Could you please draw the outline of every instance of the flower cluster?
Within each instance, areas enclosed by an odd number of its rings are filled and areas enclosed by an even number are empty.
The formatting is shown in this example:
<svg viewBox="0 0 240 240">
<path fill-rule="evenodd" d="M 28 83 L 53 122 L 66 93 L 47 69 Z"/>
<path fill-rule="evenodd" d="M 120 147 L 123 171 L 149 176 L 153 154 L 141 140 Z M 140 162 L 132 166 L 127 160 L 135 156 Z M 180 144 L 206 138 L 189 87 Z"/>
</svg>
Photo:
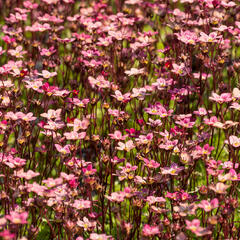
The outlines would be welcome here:
<svg viewBox="0 0 240 240">
<path fill-rule="evenodd" d="M 46 239 L 75 239 L 79 240 L 116 239 L 239 239 L 240 233 L 239 213 L 240 147 L 240 94 L 239 85 L 240 3 L 236 0 L 161 0 L 91 0 L 87 1 L 67 0 L 0 0 L 0 201 L 0 238 L 5 240 Z"/>
</svg>

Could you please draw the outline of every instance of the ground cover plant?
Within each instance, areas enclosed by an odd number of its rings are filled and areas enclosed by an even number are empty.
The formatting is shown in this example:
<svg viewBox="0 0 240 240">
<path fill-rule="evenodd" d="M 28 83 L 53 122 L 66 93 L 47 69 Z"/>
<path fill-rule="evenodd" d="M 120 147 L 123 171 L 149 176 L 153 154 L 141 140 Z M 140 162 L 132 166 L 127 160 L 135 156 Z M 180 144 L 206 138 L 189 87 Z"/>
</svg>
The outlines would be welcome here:
<svg viewBox="0 0 240 240">
<path fill-rule="evenodd" d="M 240 239 L 239 191 L 240 107 L 239 73 L 240 69 L 240 1 L 196 0 L 118 0 L 114 1 L 42 0 L 0 0 L 0 214 L 0 239 L 94 239 L 174 239 L 178 240 L 193 239 Z"/>
</svg>

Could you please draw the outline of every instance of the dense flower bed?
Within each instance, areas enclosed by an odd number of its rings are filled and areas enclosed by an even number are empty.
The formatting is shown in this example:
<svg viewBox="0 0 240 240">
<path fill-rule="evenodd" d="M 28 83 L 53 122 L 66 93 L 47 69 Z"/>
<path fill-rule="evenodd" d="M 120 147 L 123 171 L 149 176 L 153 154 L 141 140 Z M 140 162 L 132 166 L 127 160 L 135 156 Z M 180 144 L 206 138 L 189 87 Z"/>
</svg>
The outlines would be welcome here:
<svg viewBox="0 0 240 240">
<path fill-rule="evenodd" d="M 240 239 L 239 193 L 240 105 L 239 75 L 240 67 L 240 6 L 239 1 L 219 0 L 118 0 L 114 1 L 40 0 L 0 0 L 0 109 L 0 236 L 4 239 L 92 239 L 174 239 L 178 240 L 193 239 Z"/>
</svg>

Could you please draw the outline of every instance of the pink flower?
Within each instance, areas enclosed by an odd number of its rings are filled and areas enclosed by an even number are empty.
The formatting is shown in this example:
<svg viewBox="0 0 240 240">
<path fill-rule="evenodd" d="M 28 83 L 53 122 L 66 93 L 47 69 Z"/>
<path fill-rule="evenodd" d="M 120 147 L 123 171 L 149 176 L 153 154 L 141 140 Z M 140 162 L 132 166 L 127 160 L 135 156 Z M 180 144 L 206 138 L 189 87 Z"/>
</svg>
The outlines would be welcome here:
<svg viewBox="0 0 240 240">
<path fill-rule="evenodd" d="M 145 224 L 142 230 L 143 237 L 144 236 L 153 236 L 159 234 L 159 227 L 157 226 L 151 226 L 147 224 Z"/>
<path fill-rule="evenodd" d="M 162 125 L 162 123 L 160 119 L 154 120 L 150 118 L 148 119 L 149 123 L 148 121 L 147 124 L 153 127 L 157 127 Z"/>
<path fill-rule="evenodd" d="M 219 194 L 226 194 L 227 192 L 226 190 L 231 186 L 227 185 L 223 184 L 225 183 L 219 182 L 215 185 L 208 186 L 210 187 L 208 188 Z"/>
<path fill-rule="evenodd" d="M 179 65 L 175 63 L 172 64 L 173 68 L 172 72 L 178 75 L 183 76 L 187 75 L 189 73 L 189 69 L 186 67 L 184 63 L 182 63 Z"/>
<path fill-rule="evenodd" d="M 234 169 L 230 169 L 229 174 L 228 172 L 229 176 L 229 180 L 234 181 L 240 181 L 240 174 L 237 174 L 235 170 Z"/>
<path fill-rule="evenodd" d="M 232 97 L 231 93 L 222 93 L 221 95 L 215 94 L 217 93 L 212 93 L 212 96 L 208 98 L 211 100 L 221 104 L 225 103 L 230 102 L 232 101 Z"/>
<path fill-rule="evenodd" d="M 178 175 L 180 171 L 181 172 L 183 169 L 184 171 L 184 167 L 180 167 L 176 164 L 174 163 L 169 167 L 167 167 L 161 168 L 161 171 L 163 175 L 166 174 L 174 175 Z"/>
<path fill-rule="evenodd" d="M 214 148 L 213 146 L 209 146 L 209 144 L 205 144 L 203 147 L 203 148 L 199 146 L 196 146 L 195 151 L 196 149 L 195 154 L 204 155 L 210 155 L 211 153 L 214 149 Z"/>
<path fill-rule="evenodd" d="M 161 165 L 159 163 L 153 160 L 149 160 L 145 158 L 143 160 L 145 164 L 144 165 L 149 168 L 151 169 L 155 169 L 159 167 Z"/>
<path fill-rule="evenodd" d="M 128 152 L 134 148 L 135 148 L 135 146 L 132 140 L 127 141 L 126 143 L 120 142 L 118 143 L 118 147 L 116 149 L 120 150 L 124 150 Z"/>
<path fill-rule="evenodd" d="M 144 111 L 148 113 L 149 114 L 154 115 L 158 115 L 162 118 L 164 118 L 171 115 L 172 111 L 172 110 L 167 111 L 160 103 L 156 103 L 156 104 L 144 109 Z"/>
<path fill-rule="evenodd" d="M 121 135 L 123 134 L 119 131 L 117 130 L 113 133 L 115 134 L 107 134 L 112 138 L 110 139 L 119 140 L 125 140 L 128 135 L 127 134 L 125 135 Z"/>
<path fill-rule="evenodd" d="M 35 90 L 36 91 L 40 93 L 44 92 L 43 91 L 41 88 L 43 84 L 42 80 L 36 80 L 32 81 L 24 80 L 24 82 L 28 85 L 25 85 L 26 88 Z"/>
<path fill-rule="evenodd" d="M 39 6 L 38 5 L 37 3 L 32 3 L 31 1 L 27 0 L 23 2 L 23 6 L 26 8 L 31 9 L 35 9 Z"/>
<path fill-rule="evenodd" d="M 39 115 L 45 118 L 50 119 L 60 120 L 61 118 L 61 113 L 62 109 L 52 110 L 54 109 L 49 109 L 47 113 L 43 113 Z"/>
<path fill-rule="evenodd" d="M 179 33 L 175 33 L 176 37 L 177 35 L 178 40 L 179 40 L 186 44 L 190 44 L 195 45 L 196 43 L 197 41 L 198 43 L 198 38 L 195 32 L 187 31 L 189 30 L 184 31 L 180 30 L 182 31 Z"/>
<path fill-rule="evenodd" d="M 131 99 L 130 96 L 132 94 L 129 93 L 123 94 L 118 90 L 116 90 L 115 93 L 115 95 L 110 95 L 112 96 L 118 100 L 118 101 L 123 102 L 127 102 Z"/>
<path fill-rule="evenodd" d="M 85 106 L 89 103 L 89 99 L 85 99 L 81 100 L 77 98 L 68 98 L 68 101 L 73 104 L 79 107 L 83 107 L 81 108 L 87 107 Z"/>
<path fill-rule="evenodd" d="M 47 187 L 39 185 L 38 183 L 34 182 L 31 184 L 27 184 L 27 191 L 29 192 L 33 192 L 37 194 L 39 196 L 43 196 L 45 191 L 47 190 Z"/>
<path fill-rule="evenodd" d="M 5 116 L 6 119 L 18 120 L 19 119 L 23 120 L 27 122 L 29 121 L 33 121 L 37 119 L 36 117 L 33 117 L 33 113 L 30 112 L 30 113 L 25 114 L 21 112 L 14 113 L 12 112 L 7 112 L 7 114 Z"/>
<path fill-rule="evenodd" d="M 218 123 L 218 120 L 216 116 L 212 116 L 212 117 L 209 118 L 211 119 L 206 118 L 204 119 L 204 123 L 210 126 L 212 126 L 217 123 Z"/>
<path fill-rule="evenodd" d="M 9 52 L 11 56 L 15 56 L 17 58 L 23 58 L 23 56 L 22 55 L 26 53 L 26 51 L 22 51 L 23 49 L 23 47 L 22 46 L 18 46 L 18 48 L 17 46 L 15 50 L 13 50 L 11 49 L 7 51 Z"/>
<path fill-rule="evenodd" d="M 67 154 L 71 153 L 70 149 L 70 145 L 65 145 L 63 148 L 61 145 L 57 144 L 55 144 L 55 146 L 58 152 L 62 153 L 63 154 Z"/>
<path fill-rule="evenodd" d="M 238 88 L 234 88 L 233 91 L 232 96 L 233 94 L 233 100 L 238 99 L 240 99 L 240 90 Z"/>
<path fill-rule="evenodd" d="M 23 169 L 22 169 L 18 171 L 15 171 L 14 173 L 15 175 L 20 178 L 26 178 L 24 179 L 29 180 L 35 177 L 40 175 L 40 174 L 31 170 L 29 170 L 26 172 L 25 173 Z"/>
<path fill-rule="evenodd" d="M 218 207 L 219 206 L 219 202 L 217 198 L 214 198 L 214 199 L 210 201 L 210 202 L 206 200 L 202 200 L 198 206 L 199 207 L 203 209 L 207 212 L 209 212 L 213 209 Z"/>
<path fill-rule="evenodd" d="M 207 115 L 207 110 L 204 108 L 199 108 L 198 111 L 194 111 L 193 113 L 199 116 L 203 116 Z"/>
<path fill-rule="evenodd" d="M 111 196 L 109 196 L 105 195 L 105 196 L 108 200 L 112 202 L 116 202 L 120 203 L 120 202 L 124 201 L 125 197 L 125 193 L 120 191 L 119 192 L 115 192 L 111 193 Z"/>
<path fill-rule="evenodd" d="M 27 222 L 28 213 L 26 212 L 19 213 L 14 211 L 11 211 L 10 214 L 5 216 L 6 218 L 7 219 L 13 223 L 14 224 L 26 224 Z"/>
<path fill-rule="evenodd" d="M 229 141 L 225 141 L 234 147 L 237 148 L 240 146 L 240 138 L 237 137 L 233 135 L 232 134 L 229 138 Z"/>
<path fill-rule="evenodd" d="M 206 43 L 208 42 L 212 43 L 210 42 L 217 42 L 220 38 L 221 40 L 222 36 L 218 36 L 218 33 L 217 32 L 213 32 L 208 35 L 203 32 L 200 32 L 200 34 L 199 41 L 202 42 Z"/>
<path fill-rule="evenodd" d="M 26 31 L 37 32 L 43 32 L 49 30 L 51 30 L 51 28 L 49 24 L 47 23 L 41 24 L 37 22 L 36 22 L 31 26 L 26 26 L 25 29 Z"/>
<path fill-rule="evenodd" d="M 187 203 L 181 203 L 180 201 L 179 206 L 174 206 L 173 208 L 175 212 L 179 213 L 180 216 L 184 217 L 188 215 L 193 215 L 197 214 L 195 212 L 197 208 L 197 205 L 194 203 L 189 204 Z"/>
<path fill-rule="evenodd" d="M 163 90 L 169 86 L 171 86 L 173 83 L 173 79 L 169 79 L 159 78 L 156 80 L 157 81 L 153 83 L 152 86 L 156 87 L 158 90 Z"/>
<path fill-rule="evenodd" d="M 137 138 L 136 139 L 137 144 L 147 144 L 151 142 L 153 138 L 153 135 L 154 134 L 150 133 L 148 134 L 145 136 L 146 135 L 141 135 Z"/>
<path fill-rule="evenodd" d="M 144 68 L 140 69 L 132 68 L 129 70 L 125 71 L 125 75 L 126 74 L 129 76 L 137 75 L 145 73 L 144 72 Z"/>
<path fill-rule="evenodd" d="M 15 239 L 16 234 L 15 236 L 15 234 L 10 232 L 10 231 L 6 229 L 7 230 L 5 230 L 1 232 L 0 233 L 0 237 L 1 237 L 5 240 L 11 240 Z"/>
<path fill-rule="evenodd" d="M 90 240 L 105 240 L 112 239 L 112 237 L 105 234 L 103 234 L 91 233 L 90 236 Z"/>
<path fill-rule="evenodd" d="M 160 143 L 159 148 L 167 150 L 171 150 L 178 144 L 178 140 L 173 140 L 173 141 L 165 139 L 167 140 L 163 141 L 165 142 L 161 144 Z"/>
<path fill-rule="evenodd" d="M 164 203 L 167 201 L 162 197 L 160 197 L 148 196 L 146 200 L 150 205 L 157 203 Z"/>
<path fill-rule="evenodd" d="M 71 132 L 65 132 L 64 135 L 66 138 L 66 139 L 71 140 L 77 140 L 84 139 L 86 136 L 86 132 L 82 132 L 80 133 L 73 131 Z"/>
<path fill-rule="evenodd" d="M 48 79 L 57 75 L 57 73 L 56 72 L 52 72 L 52 73 L 46 70 L 43 70 L 42 73 L 38 73 L 38 75 L 43 76 L 43 78 L 44 78 Z"/>
<path fill-rule="evenodd" d="M 89 221 L 89 219 L 85 217 L 83 217 L 83 220 L 78 220 L 77 223 L 78 226 L 83 228 L 85 232 L 86 230 L 87 232 L 87 230 L 95 228 L 96 224 L 96 222 L 93 222 Z"/>
<path fill-rule="evenodd" d="M 73 130 L 74 132 L 78 132 L 81 128 L 81 130 L 86 130 L 88 127 L 90 123 L 88 119 L 86 118 L 85 118 L 82 120 L 75 118 L 77 119 L 74 119 L 73 125 L 72 123 L 68 123 L 67 126 L 73 126 Z"/>
<path fill-rule="evenodd" d="M 101 89 L 102 88 L 110 88 L 111 85 L 110 82 L 105 80 L 104 77 L 105 76 L 99 75 L 96 79 L 90 76 L 89 75 L 88 80 L 90 84 L 93 88 L 96 86 Z"/>
<path fill-rule="evenodd" d="M 60 129 L 64 127 L 65 125 L 64 123 L 60 121 L 56 122 L 51 120 L 48 120 L 47 124 L 46 124 L 42 127 L 45 129 L 56 131 L 58 129 Z"/>
<path fill-rule="evenodd" d="M 186 220 L 187 227 L 185 228 L 188 229 L 192 232 L 196 234 L 196 235 L 200 237 L 203 236 L 211 234 L 211 231 L 206 229 L 207 228 L 202 228 L 200 225 L 200 221 L 199 219 L 195 219 L 191 221 Z"/>
<path fill-rule="evenodd" d="M 179 119 L 181 120 L 175 122 L 175 123 L 180 125 L 181 126 L 185 128 L 192 128 L 194 126 L 195 122 L 196 121 L 191 121 L 191 119 L 187 117 L 183 119 Z"/>
<path fill-rule="evenodd" d="M 56 48 L 55 50 L 54 47 L 50 47 L 49 49 L 43 48 L 40 50 L 40 54 L 41 56 L 45 56 L 49 57 L 50 56 L 54 53 L 56 52 Z"/>
<path fill-rule="evenodd" d="M 83 174 L 86 176 L 94 175 L 95 174 L 97 170 L 92 168 L 92 164 L 88 164 L 88 166 L 87 167 L 82 169 Z"/>
<path fill-rule="evenodd" d="M 87 200 L 79 199 L 80 200 L 75 200 L 73 204 L 72 203 L 72 207 L 73 207 L 79 210 L 87 209 L 91 207 L 91 201 Z"/>
</svg>

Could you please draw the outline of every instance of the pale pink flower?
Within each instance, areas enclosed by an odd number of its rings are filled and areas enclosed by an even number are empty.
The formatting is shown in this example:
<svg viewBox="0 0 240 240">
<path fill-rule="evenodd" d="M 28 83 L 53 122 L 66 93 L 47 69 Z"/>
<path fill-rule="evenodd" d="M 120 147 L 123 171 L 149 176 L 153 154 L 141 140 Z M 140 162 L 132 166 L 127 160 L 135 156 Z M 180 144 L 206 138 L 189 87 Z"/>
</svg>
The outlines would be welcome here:
<svg viewBox="0 0 240 240">
<path fill-rule="evenodd" d="M 219 202 L 217 198 L 214 198 L 214 199 L 210 201 L 210 202 L 206 200 L 202 200 L 198 205 L 198 207 L 203 209 L 207 212 L 209 212 L 215 208 L 217 208 L 219 206 Z"/>
<path fill-rule="evenodd" d="M 161 172 L 164 176 L 164 174 L 177 175 L 183 170 L 184 170 L 184 167 L 180 167 L 176 164 L 174 163 L 169 167 L 167 167 L 161 168 Z"/>
<path fill-rule="evenodd" d="M 48 119 L 52 119 L 59 120 L 61 119 L 61 115 L 62 109 L 56 109 L 58 110 L 50 109 L 49 109 L 47 113 L 43 113 L 39 115 L 41 116 Z"/>
<path fill-rule="evenodd" d="M 177 139 L 172 141 L 170 140 L 165 139 L 167 140 L 163 141 L 165 142 L 161 144 L 160 143 L 159 148 L 167 150 L 171 150 L 178 144 L 178 140 Z"/>
<path fill-rule="evenodd" d="M 210 187 L 208 188 L 219 194 L 226 194 L 227 192 L 226 190 L 231 186 L 229 185 L 225 185 L 224 183 L 220 182 L 219 182 L 215 185 L 208 186 Z"/>
<path fill-rule="evenodd" d="M 47 23 L 41 24 L 37 22 L 36 22 L 31 26 L 26 26 L 25 29 L 26 31 L 37 32 L 43 32 L 49 30 L 51 30 L 51 26 Z"/>
<path fill-rule="evenodd" d="M 90 229 L 95 228 L 96 224 L 96 222 L 93 222 L 89 221 L 89 219 L 85 217 L 83 217 L 83 220 L 78 220 L 77 223 L 78 226 L 83 228 L 85 232 L 86 231 Z"/>
<path fill-rule="evenodd" d="M 131 68 L 130 70 L 126 70 L 125 73 L 126 75 L 131 76 L 142 74 L 144 73 L 144 68 L 139 69 L 135 68 Z"/>
<path fill-rule="evenodd" d="M 41 56 L 45 56 L 49 57 L 50 56 L 54 53 L 56 52 L 56 48 L 55 50 L 54 47 L 50 47 L 49 49 L 43 48 L 40 50 L 40 54 Z"/>
<path fill-rule="evenodd" d="M 170 116 L 173 111 L 171 110 L 167 111 L 160 103 L 156 103 L 155 105 L 151 105 L 150 107 L 144 109 L 144 111 L 148 113 L 149 114 L 154 115 L 158 115 L 162 118 L 164 118 L 168 116 Z"/>
<path fill-rule="evenodd" d="M 68 98 L 68 101 L 73 104 L 79 107 L 84 107 L 82 108 L 86 107 L 87 103 L 88 104 L 90 100 L 89 99 L 85 99 L 81 100 L 77 98 Z"/>
<path fill-rule="evenodd" d="M 132 94 L 129 93 L 123 94 L 118 90 L 116 90 L 114 95 L 110 95 L 112 96 L 118 100 L 118 101 L 122 102 L 126 102 L 130 100 L 130 95 Z"/>
<path fill-rule="evenodd" d="M 43 90 L 41 88 L 43 84 L 42 80 L 38 80 L 30 81 L 26 80 L 24 81 L 27 85 L 24 86 L 28 89 L 32 89 L 40 93 L 43 93 Z"/>
<path fill-rule="evenodd" d="M 85 118 L 82 120 L 76 118 L 73 123 L 68 123 L 67 126 L 73 127 L 73 131 L 76 132 L 77 132 L 81 129 L 82 130 L 86 130 L 88 127 L 90 123 L 88 119 L 86 118 Z"/>
<path fill-rule="evenodd" d="M 222 93 L 221 95 L 215 94 L 217 93 L 212 93 L 212 95 L 208 98 L 211 100 L 221 104 L 224 103 L 230 102 L 232 101 L 232 97 L 231 93 Z"/>
<path fill-rule="evenodd" d="M 194 45 L 198 42 L 198 38 L 196 33 L 194 32 L 188 31 L 190 30 L 182 31 L 182 29 L 180 33 L 175 33 L 175 34 L 180 41 L 186 44 L 190 44 Z"/>
<path fill-rule="evenodd" d="M 103 76 L 101 75 L 99 75 L 96 79 L 90 76 L 89 75 L 88 80 L 90 84 L 93 88 L 96 86 L 101 89 L 102 88 L 110 88 L 111 85 L 109 81 L 105 80 Z"/>
<path fill-rule="evenodd" d="M 104 234 L 91 233 L 90 236 L 90 240 L 106 240 L 113 239 L 111 236 Z"/>
<path fill-rule="evenodd" d="M 159 163 L 153 160 L 149 160 L 146 158 L 143 159 L 143 160 L 145 164 L 144 165 L 149 168 L 151 169 L 155 169 L 159 167 L 161 165 Z"/>
<path fill-rule="evenodd" d="M 182 63 L 179 65 L 175 63 L 172 64 L 173 70 L 171 71 L 178 75 L 183 76 L 187 75 L 189 73 L 189 69 L 186 67 L 184 63 Z"/>
<path fill-rule="evenodd" d="M 147 124 L 153 127 L 157 127 L 162 125 L 162 123 L 160 119 L 154 120 L 150 118 L 149 117 Z"/>
<path fill-rule="evenodd" d="M 113 192 L 112 191 L 111 196 L 109 196 L 105 195 L 105 196 L 108 200 L 112 202 L 116 202 L 120 203 L 120 202 L 124 201 L 125 197 L 125 193 L 120 191 L 118 192 Z"/>
<path fill-rule="evenodd" d="M 69 144 L 64 146 L 63 148 L 61 145 L 57 144 L 55 144 L 55 146 L 58 152 L 62 153 L 63 154 L 67 154 L 71 153 L 70 149 L 70 145 Z"/>
<path fill-rule="evenodd" d="M 148 196 L 146 200 L 149 204 L 150 205 L 157 203 L 165 203 L 166 202 L 165 198 L 162 197 Z"/>
<path fill-rule="evenodd" d="M 205 228 L 202 228 L 200 225 L 200 220 L 198 219 L 194 219 L 191 221 L 186 220 L 186 225 L 187 225 L 186 229 L 188 229 L 195 234 L 200 237 L 203 236 L 211 234 L 211 231 Z"/>
<path fill-rule="evenodd" d="M 206 43 L 208 42 L 212 43 L 210 42 L 215 42 L 220 41 L 218 40 L 222 38 L 221 34 L 219 37 L 217 32 L 212 32 L 208 35 L 203 32 L 200 32 L 200 34 L 199 41 L 202 42 Z"/>
<path fill-rule="evenodd" d="M 26 178 L 24 179 L 29 180 L 35 177 L 40 175 L 40 174 L 31 170 L 29 170 L 26 172 L 25 173 L 23 169 L 20 170 L 16 171 L 15 170 L 14 175 L 20 178 Z"/>
<path fill-rule="evenodd" d="M 27 222 L 28 213 L 26 212 L 19 213 L 14 211 L 11 211 L 10 214 L 5 216 L 5 218 L 12 222 L 14 224 L 26 224 Z"/>
<path fill-rule="evenodd" d="M 188 215 L 195 215 L 196 213 L 195 214 L 197 207 L 198 206 L 194 203 L 189 204 L 187 203 L 182 203 L 180 202 L 178 206 L 174 206 L 173 209 L 175 212 L 180 213 L 178 214 L 182 217 L 184 217 Z"/>
<path fill-rule="evenodd" d="M 153 236 L 159 234 L 159 227 L 157 226 L 151 226 L 147 224 L 145 224 L 142 230 L 142 235 L 145 236 Z"/>
<path fill-rule="evenodd" d="M 240 146 L 240 138 L 237 137 L 233 135 L 232 134 L 229 138 L 229 141 L 226 142 L 228 143 L 234 147 L 237 148 Z"/>
<path fill-rule="evenodd" d="M 150 133 L 148 134 L 145 136 L 146 135 L 141 135 L 137 138 L 136 139 L 137 144 L 147 144 L 151 142 L 153 138 L 153 135 L 154 134 Z"/>
<path fill-rule="evenodd" d="M 26 51 L 22 51 L 23 49 L 23 47 L 21 46 L 17 46 L 15 50 L 11 49 L 7 51 L 9 52 L 11 56 L 15 56 L 17 58 L 23 58 L 23 56 L 21 55 L 26 54 Z"/>
<path fill-rule="evenodd" d="M 79 199 L 80 200 L 75 200 L 73 204 L 72 203 L 72 207 L 73 207 L 79 210 L 87 209 L 91 207 L 91 201 L 87 200 Z"/>
<path fill-rule="evenodd" d="M 43 70 L 42 73 L 38 73 L 38 75 L 43 76 L 43 78 L 44 78 L 48 79 L 57 75 L 57 73 L 55 72 L 50 72 L 46 70 Z"/>
<path fill-rule="evenodd" d="M 116 130 L 113 134 L 107 134 L 112 138 L 110 139 L 119 140 L 123 140 L 124 141 L 128 135 L 129 134 L 123 135 L 122 134 L 120 131 Z"/>
<path fill-rule="evenodd" d="M 45 191 L 46 189 L 47 191 L 47 187 L 39 185 L 38 183 L 34 182 L 31 184 L 27 184 L 27 191 L 29 192 L 33 192 L 37 194 L 39 196 L 43 196 Z"/>
<path fill-rule="evenodd" d="M 194 111 L 193 113 L 199 116 L 203 116 L 207 115 L 207 110 L 204 108 L 199 108 L 198 111 Z"/>
<path fill-rule="evenodd" d="M 196 121 L 191 121 L 191 119 L 187 117 L 183 119 L 179 119 L 181 120 L 175 122 L 175 123 L 180 125 L 181 126 L 185 128 L 192 128 L 194 126 L 195 122 Z"/>
<path fill-rule="evenodd" d="M 80 140 L 85 138 L 86 136 L 86 132 L 83 132 L 79 133 L 75 131 L 71 131 L 73 132 L 65 132 L 64 135 L 66 138 L 66 139 L 71 140 Z"/>
<path fill-rule="evenodd" d="M 240 90 L 238 88 L 234 88 L 233 90 L 232 97 L 233 95 L 233 100 L 238 99 L 240 99 Z"/>
<path fill-rule="evenodd" d="M 45 129 L 56 131 L 58 129 L 60 129 L 64 127 L 65 125 L 64 123 L 60 121 L 59 122 L 51 121 L 53 120 L 48 120 L 47 124 L 42 127 Z"/>
<path fill-rule="evenodd" d="M 127 141 L 126 143 L 120 142 L 118 143 L 118 147 L 116 149 L 120 150 L 124 150 L 128 152 L 134 148 L 135 148 L 135 146 L 132 140 Z"/>
</svg>

